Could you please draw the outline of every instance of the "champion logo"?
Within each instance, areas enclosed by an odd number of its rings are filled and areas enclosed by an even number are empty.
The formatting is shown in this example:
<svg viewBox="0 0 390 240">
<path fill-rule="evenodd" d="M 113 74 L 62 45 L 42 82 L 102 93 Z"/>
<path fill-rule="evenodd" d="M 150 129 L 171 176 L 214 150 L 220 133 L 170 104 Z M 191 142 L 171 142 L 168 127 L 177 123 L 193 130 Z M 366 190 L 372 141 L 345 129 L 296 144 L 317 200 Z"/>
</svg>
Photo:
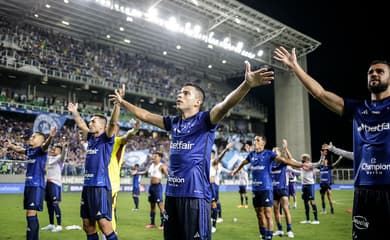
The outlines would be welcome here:
<svg viewBox="0 0 390 240">
<path fill-rule="evenodd" d="M 97 216 L 103 215 L 102 214 L 99 210 L 96 215 Z"/>
<path fill-rule="evenodd" d="M 271 201 L 267 198 L 265 201 L 266 202 L 267 202 Z"/>
<path fill-rule="evenodd" d="M 196 232 L 195 236 L 194 234 L 194 238 L 200 238 L 200 236 L 199 232 Z"/>
<path fill-rule="evenodd" d="M 30 206 L 35 206 L 35 204 L 33 202 L 28 205 Z"/>
</svg>

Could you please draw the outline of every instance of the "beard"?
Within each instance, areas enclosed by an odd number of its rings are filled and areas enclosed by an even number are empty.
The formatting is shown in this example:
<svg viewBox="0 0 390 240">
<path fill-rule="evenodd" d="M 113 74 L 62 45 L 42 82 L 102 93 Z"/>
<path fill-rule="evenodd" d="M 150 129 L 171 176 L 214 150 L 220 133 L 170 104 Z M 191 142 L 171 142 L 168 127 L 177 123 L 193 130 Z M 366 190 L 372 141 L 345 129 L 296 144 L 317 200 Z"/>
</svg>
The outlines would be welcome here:
<svg viewBox="0 0 390 240">
<path fill-rule="evenodd" d="M 380 82 L 379 84 L 372 86 L 369 84 L 368 87 L 369 91 L 374 94 L 376 94 L 386 91 L 388 87 L 388 85 L 389 84 L 385 83 Z"/>
</svg>

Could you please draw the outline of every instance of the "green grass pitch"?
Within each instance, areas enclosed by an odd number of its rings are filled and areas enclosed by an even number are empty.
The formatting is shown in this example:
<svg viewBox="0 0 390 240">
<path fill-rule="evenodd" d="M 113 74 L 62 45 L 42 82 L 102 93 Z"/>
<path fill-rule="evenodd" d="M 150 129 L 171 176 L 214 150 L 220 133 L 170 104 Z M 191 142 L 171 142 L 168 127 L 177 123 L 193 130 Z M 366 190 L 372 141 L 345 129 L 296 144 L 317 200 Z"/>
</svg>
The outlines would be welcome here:
<svg viewBox="0 0 390 240">
<path fill-rule="evenodd" d="M 348 190 L 333 191 L 335 206 L 335 214 L 319 214 L 320 225 L 302 224 L 298 223 L 305 218 L 304 213 L 302 200 L 300 198 L 300 192 L 297 192 L 298 202 L 298 209 L 292 211 L 293 231 L 295 235 L 295 239 L 308 240 L 351 239 L 351 213 L 345 212 L 352 207 L 353 192 Z M 240 240 L 259 239 L 259 234 L 257 224 L 257 220 L 251 202 L 251 193 L 248 194 L 250 203 L 247 209 L 236 207 L 239 203 L 239 196 L 238 192 L 225 192 L 220 194 L 222 206 L 222 211 L 223 223 L 217 224 L 217 232 L 213 234 L 213 240 L 218 240 L 235 239 Z M 119 239 L 144 240 L 159 240 L 163 239 L 161 230 L 155 229 L 144 229 L 144 226 L 149 223 L 149 206 L 146 193 L 142 193 L 140 199 L 140 211 L 136 212 L 130 211 L 134 207 L 130 192 L 121 192 L 118 197 L 118 225 Z M 15 240 L 25 239 L 25 231 L 26 227 L 25 212 L 22 205 L 23 194 L 12 194 L 8 195 L 0 195 L 1 202 L 0 209 L 0 224 L 1 228 L 0 239 L 6 240 L 10 239 Z M 81 220 L 79 216 L 80 193 L 63 193 L 63 200 L 61 204 L 63 226 L 73 225 L 77 225 L 81 226 Z M 40 240 L 65 240 L 86 239 L 84 232 L 81 230 L 64 230 L 61 232 L 56 233 L 40 231 Z M 48 218 L 45 206 L 44 211 L 38 214 L 40 227 L 48 225 Z M 321 208 L 320 197 L 317 191 L 316 201 L 320 213 Z M 160 224 L 160 219 L 158 212 L 156 215 L 156 223 Z M 288 239 L 286 236 L 282 238 L 275 235 L 273 239 Z M 239 220 L 236 222 L 232 221 L 235 217 Z M 285 222 L 283 218 L 283 226 L 285 231 Z"/>
</svg>

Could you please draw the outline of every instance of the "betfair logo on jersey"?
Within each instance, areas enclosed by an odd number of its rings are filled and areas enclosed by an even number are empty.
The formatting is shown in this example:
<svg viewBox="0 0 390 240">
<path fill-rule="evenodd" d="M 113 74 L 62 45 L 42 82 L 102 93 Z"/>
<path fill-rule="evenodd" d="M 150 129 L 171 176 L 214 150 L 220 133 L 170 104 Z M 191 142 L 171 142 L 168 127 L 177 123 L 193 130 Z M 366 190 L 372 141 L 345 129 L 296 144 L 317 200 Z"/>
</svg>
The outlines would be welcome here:
<svg viewBox="0 0 390 240">
<path fill-rule="evenodd" d="M 390 123 L 386 122 L 373 126 L 369 126 L 363 123 L 356 129 L 360 132 L 364 130 L 364 131 L 369 133 L 372 132 L 381 132 L 390 129 Z"/>
<path fill-rule="evenodd" d="M 253 166 L 252 165 L 251 170 L 264 170 L 265 168 L 265 166 Z"/>
<path fill-rule="evenodd" d="M 96 149 L 87 149 L 87 154 L 89 155 L 93 155 L 97 154 L 99 150 L 95 148 Z"/>
<path fill-rule="evenodd" d="M 170 147 L 171 149 L 184 150 L 191 150 L 192 148 L 195 144 L 190 142 L 187 142 L 179 141 L 177 142 L 172 142 L 170 143 Z"/>
</svg>

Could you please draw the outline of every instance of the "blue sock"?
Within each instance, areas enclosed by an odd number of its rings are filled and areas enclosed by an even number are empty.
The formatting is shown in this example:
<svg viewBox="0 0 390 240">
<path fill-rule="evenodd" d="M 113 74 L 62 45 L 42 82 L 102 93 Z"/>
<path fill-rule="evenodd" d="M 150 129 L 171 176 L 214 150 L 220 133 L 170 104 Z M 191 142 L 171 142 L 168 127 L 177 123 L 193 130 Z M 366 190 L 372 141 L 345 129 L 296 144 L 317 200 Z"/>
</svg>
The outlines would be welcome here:
<svg viewBox="0 0 390 240">
<path fill-rule="evenodd" d="M 27 216 L 26 218 L 27 222 L 27 226 L 26 239 L 29 240 L 38 240 L 39 238 L 39 224 L 37 215 L 33 216 Z"/>
<path fill-rule="evenodd" d="M 292 231 L 292 227 L 291 224 L 287 224 L 287 232 Z"/>
<path fill-rule="evenodd" d="M 47 202 L 47 206 L 49 218 L 49 223 L 53 225 L 54 223 L 54 209 L 51 202 Z"/>
<path fill-rule="evenodd" d="M 218 202 L 217 205 L 218 213 L 218 217 L 221 218 L 222 218 L 222 210 L 220 202 Z"/>
<path fill-rule="evenodd" d="M 135 206 L 136 209 L 140 208 L 139 207 L 139 198 L 137 197 L 133 197 Z"/>
<path fill-rule="evenodd" d="M 282 231 L 282 224 L 278 223 L 277 222 L 277 227 L 279 231 Z"/>
<path fill-rule="evenodd" d="M 264 238 L 266 235 L 266 230 L 267 232 L 266 228 L 262 227 L 260 227 L 260 233 Z"/>
<path fill-rule="evenodd" d="M 217 213 L 218 215 L 217 210 L 217 208 L 212 208 L 211 219 L 212 217 L 212 226 L 215 227 L 216 227 Z"/>
<path fill-rule="evenodd" d="M 53 203 L 53 207 L 56 217 L 57 221 L 57 225 L 61 225 L 61 211 L 59 206 L 58 203 Z"/>
<path fill-rule="evenodd" d="M 155 223 L 155 212 L 151 211 L 150 214 L 150 221 L 153 226 Z"/>
<path fill-rule="evenodd" d="M 106 235 L 106 240 L 117 240 L 118 239 L 117 236 L 114 231 L 110 234 L 108 235 Z"/>
<path fill-rule="evenodd" d="M 264 239 L 271 240 L 273 236 L 273 231 L 266 230 L 266 238 Z"/>
<path fill-rule="evenodd" d="M 97 231 L 96 233 L 89 235 L 87 235 L 87 240 L 99 240 L 99 235 L 98 237 Z"/>
</svg>

